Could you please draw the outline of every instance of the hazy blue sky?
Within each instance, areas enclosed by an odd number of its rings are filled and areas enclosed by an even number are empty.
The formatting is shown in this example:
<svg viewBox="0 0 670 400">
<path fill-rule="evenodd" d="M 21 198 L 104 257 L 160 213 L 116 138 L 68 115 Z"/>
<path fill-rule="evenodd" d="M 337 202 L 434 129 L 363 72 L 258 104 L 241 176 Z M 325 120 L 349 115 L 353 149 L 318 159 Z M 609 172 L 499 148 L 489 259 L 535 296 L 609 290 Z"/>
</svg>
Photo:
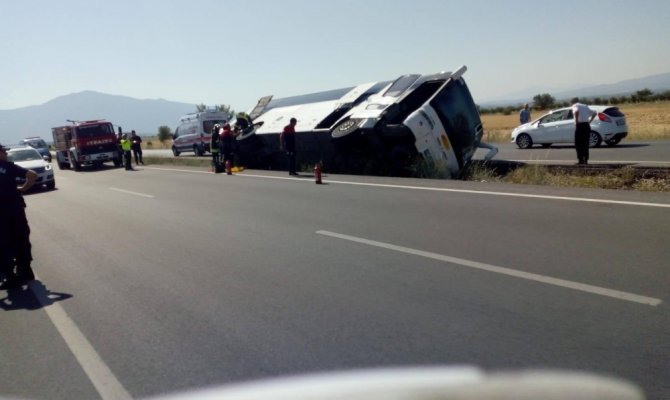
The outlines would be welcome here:
<svg viewBox="0 0 670 400">
<path fill-rule="evenodd" d="M 390 79 L 406 73 L 431 73 L 467 65 L 466 79 L 478 103 L 529 88 L 569 88 L 592 84 L 609 83 L 670 71 L 670 2 L 666 0 L 549 1 L 443 0 L 117 0 L 0 1 L 0 110 L 40 104 L 62 95 L 89 90 L 144 99 L 157 98 L 192 103 L 229 104 L 237 110 L 251 108 L 259 97 L 270 94 L 281 97 L 349 86 L 365 82 Z"/>
</svg>

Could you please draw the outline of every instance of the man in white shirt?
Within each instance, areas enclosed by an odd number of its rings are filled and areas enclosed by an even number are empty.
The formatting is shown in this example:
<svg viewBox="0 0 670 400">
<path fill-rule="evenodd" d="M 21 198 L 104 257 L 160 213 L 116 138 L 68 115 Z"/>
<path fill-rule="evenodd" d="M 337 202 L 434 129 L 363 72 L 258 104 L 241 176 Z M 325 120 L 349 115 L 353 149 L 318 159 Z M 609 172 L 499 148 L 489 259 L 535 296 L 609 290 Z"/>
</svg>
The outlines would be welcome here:
<svg viewBox="0 0 670 400">
<path fill-rule="evenodd" d="M 595 118 L 596 113 L 590 109 L 587 105 L 580 103 L 578 98 L 574 97 L 571 101 L 572 107 L 572 111 L 575 123 L 575 146 L 579 165 L 585 165 L 588 163 L 589 153 L 589 141 L 591 129 L 590 126 L 590 122 Z"/>
</svg>

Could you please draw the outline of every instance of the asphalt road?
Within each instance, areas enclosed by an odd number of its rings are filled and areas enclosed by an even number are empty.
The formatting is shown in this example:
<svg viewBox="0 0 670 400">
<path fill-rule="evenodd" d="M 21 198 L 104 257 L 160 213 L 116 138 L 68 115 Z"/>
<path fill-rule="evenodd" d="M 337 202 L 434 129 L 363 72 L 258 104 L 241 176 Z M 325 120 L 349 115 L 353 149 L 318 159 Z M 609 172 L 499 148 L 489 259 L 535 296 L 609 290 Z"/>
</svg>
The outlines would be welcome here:
<svg viewBox="0 0 670 400">
<path fill-rule="evenodd" d="M 670 246 L 670 194 L 500 185 L 469 182 L 336 176 L 324 176 L 324 185 L 315 185 L 311 177 L 291 178 L 280 172 L 247 171 L 236 176 L 216 175 L 192 168 L 163 168 L 147 166 L 132 172 L 109 168 L 87 172 L 57 171 L 57 190 L 26 196 L 38 280 L 22 291 L 0 292 L 0 361 L 0 395 L 27 398 L 139 398 L 253 379 L 309 372 L 385 366 L 430 365 L 472 365 L 491 371 L 530 369 L 585 371 L 622 378 L 642 386 L 651 400 L 670 398 Z"/>
<path fill-rule="evenodd" d="M 619 145 L 611 147 L 605 145 L 589 149 L 590 163 L 609 164 L 625 164 L 660 167 L 670 167 L 670 141 L 642 141 L 630 142 L 625 139 Z M 518 148 L 515 144 L 509 143 L 496 144 L 500 151 L 494 159 L 501 160 L 517 161 L 529 163 L 555 164 L 576 163 L 576 152 L 573 145 L 553 145 L 546 149 L 539 146 L 524 150 Z M 475 158 L 483 158 L 486 152 L 479 149 Z"/>
</svg>

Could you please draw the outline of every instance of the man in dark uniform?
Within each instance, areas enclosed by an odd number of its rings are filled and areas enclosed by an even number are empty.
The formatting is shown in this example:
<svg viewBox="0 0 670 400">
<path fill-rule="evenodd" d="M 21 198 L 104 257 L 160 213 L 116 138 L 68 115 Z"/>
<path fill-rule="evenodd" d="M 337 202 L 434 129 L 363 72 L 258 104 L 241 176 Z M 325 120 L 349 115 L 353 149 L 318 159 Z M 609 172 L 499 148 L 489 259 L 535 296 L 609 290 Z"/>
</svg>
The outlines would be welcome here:
<svg viewBox="0 0 670 400">
<path fill-rule="evenodd" d="M 37 179 L 37 175 L 34 171 L 25 169 L 8 160 L 7 149 L 0 145 L 0 222 L 0 274 L 4 274 L 5 279 L 0 285 L 0 289 L 7 289 L 18 288 L 28 281 L 35 279 L 30 264 L 32 260 L 31 247 L 29 237 L 30 231 L 25 212 L 25 204 L 22 194 L 32 187 Z M 26 179 L 22 186 L 17 187 L 17 179 Z"/>
<path fill-rule="evenodd" d="M 134 159 L 135 159 L 135 164 L 138 165 L 140 164 L 144 165 L 142 154 L 142 147 L 141 149 L 142 138 L 136 134 L 135 130 L 131 130 L 131 147 Z"/>
<path fill-rule="evenodd" d="M 291 118 L 289 125 L 286 125 L 280 135 L 280 147 L 284 149 L 288 157 L 289 168 L 289 175 L 298 175 L 296 171 L 296 157 L 295 150 L 296 152 L 295 137 L 295 127 L 297 123 L 296 118 Z"/>
</svg>

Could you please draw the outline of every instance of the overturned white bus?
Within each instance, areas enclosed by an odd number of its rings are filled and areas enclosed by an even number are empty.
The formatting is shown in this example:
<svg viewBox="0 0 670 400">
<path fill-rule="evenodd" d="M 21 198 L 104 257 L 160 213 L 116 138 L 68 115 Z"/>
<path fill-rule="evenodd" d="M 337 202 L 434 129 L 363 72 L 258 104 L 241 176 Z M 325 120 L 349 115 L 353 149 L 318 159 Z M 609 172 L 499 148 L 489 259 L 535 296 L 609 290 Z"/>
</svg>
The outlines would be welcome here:
<svg viewBox="0 0 670 400">
<path fill-rule="evenodd" d="M 454 177 L 468 164 L 478 147 L 491 149 L 485 158 L 489 159 L 497 153 L 497 148 L 481 143 L 483 128 L 477 108 L 462 76 L 466 69 L 464 65 L 454 72 L 443 72 L 431 75 L 404 75 L 393 81 L 374 82 L 343 89 L 273 100 L 271 96 L 261 98 L 256 106 L 249 114 L 254 126 L 237 137 L 237 152 L 240 162 L 250 167 L 278 169 L 286 168 L 286 158 L 279 149 L 279 134 L 292 117 L 297 118 L 296 135 L 298 165 L 311 166 L 321 162 L 325 171 L 335 172 L 409 175 L 420 164 L 443 172 L 441 176 Z"/>
</svg>

